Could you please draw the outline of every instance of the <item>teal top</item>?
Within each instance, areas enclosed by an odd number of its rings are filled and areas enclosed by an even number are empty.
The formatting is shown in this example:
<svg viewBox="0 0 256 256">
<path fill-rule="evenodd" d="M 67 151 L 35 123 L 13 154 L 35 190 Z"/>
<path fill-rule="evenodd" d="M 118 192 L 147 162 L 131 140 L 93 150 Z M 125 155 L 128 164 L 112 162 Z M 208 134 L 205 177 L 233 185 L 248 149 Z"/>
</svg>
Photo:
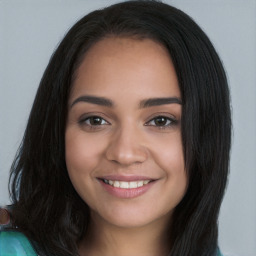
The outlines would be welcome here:
<svg viewBox="0 0 256 256">
<path fill-rule="evenodd" d="M 28 239 L 25 235 L 19 232 L 15 231 L 1 231 L 0 234 L 0 255 L 3 256 L 37 256 L 37 254 L 33 248 L 32 245 Z"/>
<path fill-rule="evenodd" d="M 220 251 L 218 248 L 217 252 L 217 256 L 224 256 Z"/>
<path fill-rule="evenodd" d="M 25 235 L 19 232 L 15 231 L 0 231 L 0 256 L 39 256 L 33 248 L 32 245 L 28 239 Z M 217 255 L 215 256 L 223 256 L 219 250 L 218 248 Z"/>
</svg>

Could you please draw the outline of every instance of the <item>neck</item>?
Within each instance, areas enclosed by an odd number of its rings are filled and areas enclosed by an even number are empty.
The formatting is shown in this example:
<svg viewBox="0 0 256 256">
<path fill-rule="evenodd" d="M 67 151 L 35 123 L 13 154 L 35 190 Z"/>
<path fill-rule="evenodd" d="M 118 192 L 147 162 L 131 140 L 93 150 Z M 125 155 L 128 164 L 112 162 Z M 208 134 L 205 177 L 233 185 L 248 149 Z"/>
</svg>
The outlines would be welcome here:
<svg viewBox="0 0 256 256">
<path fill-rule="evenodd" d="M 170 251 L 170 242 L 168 239 L 167 227 L 166 222 L 160 221 L 153 221 L 155 222 L 142 227 L 118 227 L 108 223 L 103 220 L 92 218 L 87 234 L 79 245 L 79 252 L 81 256 L 114 256 L 112 255 L 125 256 L 137 255 L 144 256 L 166 256 Z"/>
</svg>

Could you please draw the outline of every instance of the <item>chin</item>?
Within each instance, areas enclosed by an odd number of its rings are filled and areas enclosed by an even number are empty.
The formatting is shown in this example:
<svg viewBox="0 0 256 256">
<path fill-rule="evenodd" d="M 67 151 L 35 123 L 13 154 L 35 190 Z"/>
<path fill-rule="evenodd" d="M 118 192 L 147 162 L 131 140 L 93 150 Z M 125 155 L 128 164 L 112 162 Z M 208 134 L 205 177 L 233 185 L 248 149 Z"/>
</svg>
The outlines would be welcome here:
<svg viewBox="0 0 256 256">
<path fill-rule="evenodd" d="M 148 209 L 144 207 L 134 207 L 130 208 L 124 207 L 117 207 L 110 210 L 109 208 L 97 213 L 95 213 L 98 222 L 98 218 L 99 218 L 106 223 L 113 225 L 120 228 L 137 228 L 149 225 L 155 222 L 156 221 L 161 221 L 161 219 L 165 219 L 170 218 L 170 214 L 166 213 L 155 212 L 154 209 Z"/>
</svg>

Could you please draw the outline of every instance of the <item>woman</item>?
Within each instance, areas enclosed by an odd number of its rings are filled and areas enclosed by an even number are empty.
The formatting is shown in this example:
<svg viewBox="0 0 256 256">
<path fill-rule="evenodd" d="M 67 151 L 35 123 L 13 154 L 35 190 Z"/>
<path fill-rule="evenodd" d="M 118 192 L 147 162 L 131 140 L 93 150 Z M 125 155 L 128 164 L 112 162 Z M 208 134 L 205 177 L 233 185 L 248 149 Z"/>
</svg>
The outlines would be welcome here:
<svg viewBox="0 0 256 256">
<path fill-rule="evenodd" d="M 229 94 L 225 73 L 220 60 L 208 38 L 189 16 L 177 9 L 162 3 L 151 1 L 131 1 L 114 5 L 99 11 L 93 12 L 83 18 L 73 26 L 62 41 L 52 57 L 40 83 L 22 143 L 12 167 L 11 179 L 13 204 L 11 208 L 12 229 L 22 232 L 1 232 L 2 243 L 10 237 L 26 235 L 39 255 L 153 255 L 212 256 L 220 255 L 217 244 L 218 234 L 217 220 L 226 185 L 228 172 L 231 128 Z"/>
</svg>

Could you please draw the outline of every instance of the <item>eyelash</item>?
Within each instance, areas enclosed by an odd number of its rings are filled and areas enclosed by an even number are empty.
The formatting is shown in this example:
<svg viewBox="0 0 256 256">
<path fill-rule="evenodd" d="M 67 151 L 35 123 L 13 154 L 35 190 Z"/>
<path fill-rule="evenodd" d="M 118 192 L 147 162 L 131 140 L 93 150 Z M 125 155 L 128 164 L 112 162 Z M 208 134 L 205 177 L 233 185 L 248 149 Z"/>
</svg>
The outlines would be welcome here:
<svg viewBox="0 0 256 256">
<path fill-rule="evenodd" d="M 168 117 L 163 115 L 160 115 L 156 116 L 148 121 L 145 125 L 148 126 L 154 126 L 158 128 L 159 129 L 166 129 L 170 128 L 174 125 L 176 125 L 178 121 L 174 118 Z M 161 125 L 156 125 L 156 120 L 158 119 L 163 119 L 160 121 L 164 121 L 165 124 Z M 153 125 L 149 123 L 154 122 L 155 124 Z M 167 121 L 167 125 L 166 123 Z"/>
<path fill-rule="evenodd" d="M 91 116 L 89 116 L 84 118 L 79 121 L 80 126 L 81 125 L 84 125 L 90 129 L 91 130 L 96 130 L 102 128 L 99 126 L 105 125 L 109 125 L 110 123 L 108 122 L 103 118 L 99 116 L 95 115 Z M 93 121 L 94 118 L 101 122 L 101 124 L 91 124 L 91 121 Z M 104 121 L 104 124 L 102 124 L 102 121 Z M 90 123 L 87 123 L 88 120 Z"/>
<path fill-rule="evenodd" d="M 157 115 L 145 123 L 145 126 L 157 127 L 156 128 L 161 130 L 170 128 L 178 123 L 178 121 L 174 118 L 169 117 L 162 115 Z M 82 119 L 79 122 L 80 125 L 84 125 L 91 130 L 97 130 L 103 128 L 100 126 L 106 125 L 110 125 L 110 123 L 108 122 L 103 118 L 99 116 L 95 115 L 91 116 L 89 116 Z M 156 120 L 161 118 L 164 123 L 163 125 L 158 125 L 156 124 Z M 93 121 L 93 119 L 98 119 L 99 122 L 102 122 L 99 124 L 91 124 L 91 121 Z M 150 124 L 153 122 L 154 122 L 154 124 Z M 86 122 L 90 121 L 89 122 L 89 123 Z M 102 123 L 103 121 L 105 123 Z"/>
</svg>

